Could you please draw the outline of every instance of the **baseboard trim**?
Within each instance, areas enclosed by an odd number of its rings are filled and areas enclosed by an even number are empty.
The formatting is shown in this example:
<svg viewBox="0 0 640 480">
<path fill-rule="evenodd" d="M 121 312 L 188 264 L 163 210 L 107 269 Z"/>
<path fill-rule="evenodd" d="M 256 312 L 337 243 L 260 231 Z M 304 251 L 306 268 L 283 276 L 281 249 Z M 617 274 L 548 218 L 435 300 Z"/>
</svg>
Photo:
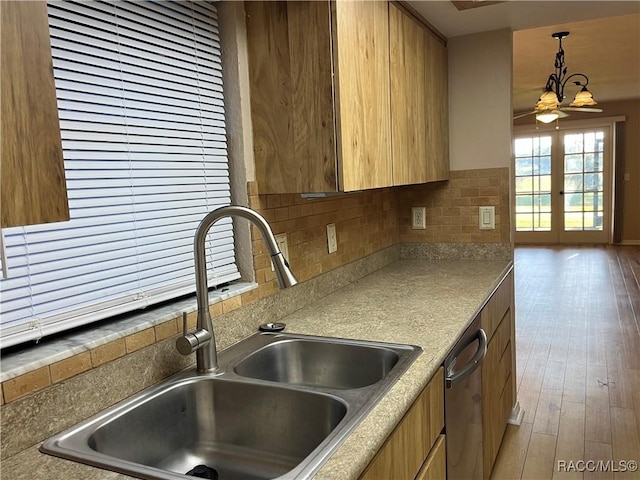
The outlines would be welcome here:
<svg viewBox="0 0 640 480">
<path fill-rule="evenodd" d="M 615 245 L 628 246 L 636 246 L 640 245 L 640 240 L 625 240 L 623 241 L 618 243 Z"/>
<path fill-rule="evenodd" d="M 517 401 L 511 411 L 511 413 L 507 420 L 507 423 L 513 425 L 517 425 L 517 426 L 521 425 L 524 415 L 525 411 L 522 409 L 520 407 L 519 401 Z"/>
</svg>

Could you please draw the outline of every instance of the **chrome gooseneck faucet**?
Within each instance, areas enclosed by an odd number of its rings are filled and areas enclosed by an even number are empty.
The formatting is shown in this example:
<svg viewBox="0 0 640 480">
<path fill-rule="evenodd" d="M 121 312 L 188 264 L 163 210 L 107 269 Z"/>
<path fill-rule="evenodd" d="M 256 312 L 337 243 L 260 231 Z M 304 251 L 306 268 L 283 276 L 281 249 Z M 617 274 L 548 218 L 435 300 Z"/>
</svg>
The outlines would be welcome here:
<svg viewBox="0 0 640 480">
<path fill-rule="evenodd" d="M 183 336 L 179 337 L 176 342 L 176 348 L 181 354 L 186 355 L 196 352 L 197 371 L 200 373 L 217 371 L 218 367 L 217 353 L 212 321 L 209 313 L 208 286 L 205 252 L 205 241 L 207 233 L 215 222 L 223 217 L 236 216 L 247 219 L 258 228 L 268 248 L 280 288 L 287 288 L 295 285 L 297 281 L 292 273 L 286 260 L 280 251 L 272 231 L 266 220 L 258 213 L 246 207 L 229 205 L 217 209 L 206 215 L 197 228 L 194 239 L 194 248 L 196 279 L 197 313 L 197 323 L 195 332 L 187 333 L 185 321 Z"/>
</svg>

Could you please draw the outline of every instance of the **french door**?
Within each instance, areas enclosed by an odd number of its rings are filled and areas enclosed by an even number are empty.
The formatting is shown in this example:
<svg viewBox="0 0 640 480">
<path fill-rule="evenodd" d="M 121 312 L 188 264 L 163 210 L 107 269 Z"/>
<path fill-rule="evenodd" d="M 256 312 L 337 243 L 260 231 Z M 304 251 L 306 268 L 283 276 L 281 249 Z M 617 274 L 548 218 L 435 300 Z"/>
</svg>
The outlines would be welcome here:
<svg viewBox="0 0 640 480">
<path fill-rule="evenodd" d="M 611 128 L 606 126 L 517 134 L 514 139 L 515 167 L 515 243 L 608 243 L 610 234 L 611 198 L 610 192 L 611 164 Z"/>
</svg>

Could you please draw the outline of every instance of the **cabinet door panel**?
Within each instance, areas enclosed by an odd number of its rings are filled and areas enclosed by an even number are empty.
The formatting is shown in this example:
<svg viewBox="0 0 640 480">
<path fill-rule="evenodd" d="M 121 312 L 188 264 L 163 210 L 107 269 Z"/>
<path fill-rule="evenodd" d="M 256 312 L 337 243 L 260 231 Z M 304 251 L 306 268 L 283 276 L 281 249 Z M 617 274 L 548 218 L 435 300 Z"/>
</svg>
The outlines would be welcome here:
<svg viewBox="0 0 640 480">
<path fill-rule="evenodd" d="M 422 467 L 415 480 L 446 480 L 446 458 L 445 435 L 440 435 L 440 436 Z"/>
<path fill-rule="evenodd" d="M 336 100 L 339 161 L 341 165 L 339 182 L 341 190 L 348 191 L 383 187 L 392 185 L 389 70 L 389 27 L 387 2 L 349 1 L 332 2 L 334 42 L 333 46 L 336 83 Z"/>
<path fill-rule="evenodd" d="M 506 312 L 510 307 L 513 293 L 513 274 L 511 271 L 498 287 L 481 312 L 481 326 L 485 331 L 489 340 L 492 339 L 498 325 Z"/>
<path fill-rule="evenodd" d="M 448 129 L 448 67 L 446 46 L 428 30 L 426 26 L 404 11 L 402 7 L 390 3 L 390 63 L 393 173 L 394 184 L 399 185 L 444 180 L 448 178 L 449 168 Z"/>
<path fill-rule="evenodd" d="M 413 479 L 418 473 L 432 447 L 436 442 L 444 426 L 444 388 L 443 369 L 440 368 L 419 396 L 362 475 L 359 480 Z M 446 456 L 444 462 L 446 464 Z"/>
<path fill-rule="evenodd" d="M 46 2 L 24 1 L 1 1 L 0 6 L 1 38 L 0 83 L 2 91 L 1 152 L 1 227 L 7 227 L 46 223 L 68 220 L 69 216 L 63 158 L 51 53 Z"/>
<path fill-rule="evenodd" d="M 432 35 L 427 35 L 427 64 L 426 83 L 427 125 L 428 136 L 427 147 L 427 166 L 426 181 L 434 181 L 449 179 L 449 136 L 448 113 L 449 109 L 448 102 L 448 67 L 447 50 L 440 40 Z"/>
<path fill-rule="evenodd" d="M 400 185 L 425 182 L 427 178 L 427 141 L 429 136 L 427 126 L 426 75 L 427 33 L 424 27 L 394 4 L 389 5 L 390 35 L 390 64 L 393 174 L 394 185 Z"/>
<path fill-rule="evenodd" d="M 287 5 L 283 2 L 246 2 L 248 52 L 250 60 L 250 69 L 251 108 L 253 127 L 253 144 L 256 161 L 256 178 L 262 189 L 261 193 L 285 193 L 297 189 L 298 178 L 296 163 L 293 146 L 293 133 L 289 119 L 292 115 L 291 66 L 289 47 Z"/>
<path fill-rule="evenodd" d="M 287 2 L 289 22 L 289 44 L 291 59 L 291 73 L 294 143 L 294 153 L 299 173 L 296 190 L 300 192 L 328 192 L 337 190 L 337 176 L 333 81 L 331 58 L 330 4 L 328 0 L 316 1 Z"/>
<path fill-rule="evenodd" d="M 515 362 L 513 345 L 514 337 L 513 311 L 511 307 L 513 290 L 513 274 L 511 271 L 506 277 L 487 303 L 481 313 L 483 328 L 494 329 L 493 334 L 488 344 L 487 354 L 482 365 L 482 407 L 484 478 L 489 480 L 506 428 L 506 424 L 515 400 L 514 395 Z"/>
<path fill-rule="evenodd" d="M 501 355 L 500 349 L 496 337 L 488 343 L 487 354 L 482 365 L 482 414 L 483 436 L 484 478 L 489 479 L 493 463 L 496 457 L 499 445 L 499 441 L 498 437 L 501 424 L 500 394 L 505 380 L 498 373 Z"/>
</svg>

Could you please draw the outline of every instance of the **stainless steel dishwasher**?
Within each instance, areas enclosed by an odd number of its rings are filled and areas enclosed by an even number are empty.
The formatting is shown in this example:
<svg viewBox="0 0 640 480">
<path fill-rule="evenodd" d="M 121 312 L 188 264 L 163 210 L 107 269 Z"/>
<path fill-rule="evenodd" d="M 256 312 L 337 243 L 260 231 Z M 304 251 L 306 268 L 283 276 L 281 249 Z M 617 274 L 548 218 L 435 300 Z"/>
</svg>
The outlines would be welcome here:
<svg viewBox="0 0 640 480">
<path fill-rule="evenodd" d="M 445 375 L 445 418 L 447 461 L 447 480 L 483 480 L 482 426 L 482 371 L 480 367 L 487 350 L 487 338 L 485 332 L 480 327 L 480 315 L 478 315 L 446 358 L 444 363 Z"/>
</svg>

